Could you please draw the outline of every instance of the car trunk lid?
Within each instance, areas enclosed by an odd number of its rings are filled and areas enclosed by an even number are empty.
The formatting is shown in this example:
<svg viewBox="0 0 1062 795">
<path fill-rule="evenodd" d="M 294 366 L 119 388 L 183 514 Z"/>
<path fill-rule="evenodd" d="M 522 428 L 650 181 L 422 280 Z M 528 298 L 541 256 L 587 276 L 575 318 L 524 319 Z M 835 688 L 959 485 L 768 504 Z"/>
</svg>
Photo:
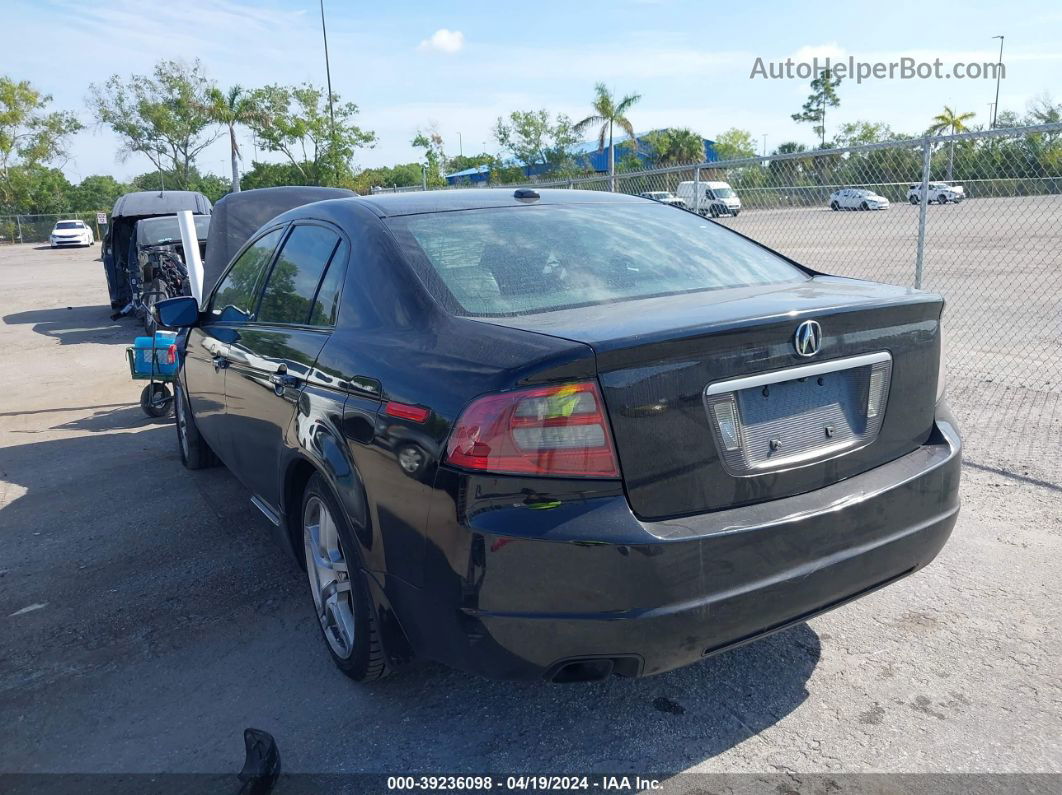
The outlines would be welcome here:
<svg viewBox="0 0 1062 795">
<path fill-rule="evenodd" d="M 897 458 L 921 445 L 932 430 L 939 347 L 940 296 L 907 289 L 820 275 L 800 282 L 695 293 L 489 320 L 494 323 L 584 342 L 593 348 L 630 505 L 642 519 L 661 519 L 761 502 L 817 489 Z M 819 324 L 819 352 L 801 357 L 793 341 L 798 326 L 808 319 Z"/>
</svg>

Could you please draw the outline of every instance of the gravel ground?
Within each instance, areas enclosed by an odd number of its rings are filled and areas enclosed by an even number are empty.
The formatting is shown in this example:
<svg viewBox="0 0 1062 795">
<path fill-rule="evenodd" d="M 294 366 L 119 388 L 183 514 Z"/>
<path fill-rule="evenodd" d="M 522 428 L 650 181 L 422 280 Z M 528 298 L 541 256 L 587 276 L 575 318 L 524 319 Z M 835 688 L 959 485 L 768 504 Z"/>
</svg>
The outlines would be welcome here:
<svg viewBox="0 0 1062 795">
<path fill-rule="evenodd" d="M 333 669 L 318 634 L 301 574 L 273 547 L 247 493 L 224 469 L 190 473 L 180 466 L 171 422 L 147 420 L 137 405 L 139 386 L 129 380 L 121 349 L 137 332 L 131 321 L 110 322 L 98 249 L 55 251 L 0 246 L 0 368 L 12 382 L 0 401 L 0 772 L 235 772 L 242 763 L 241 730 L 255 725 L 276 735 L 287 771 L 380 773 L 630 771 L 669 776 L 684 771 L 839 773 L 848 772 L 1062 772 L 1062 488 L 1012 473 L 967 466 L 963 482 L 964 508 L 952 539 L 932 565 L 910 578 L 799 627 L 685 669 L 651 678 L 583 685 L 501 684 L 427 664 L 372 686 L 356 686 Z"/>
</svg>

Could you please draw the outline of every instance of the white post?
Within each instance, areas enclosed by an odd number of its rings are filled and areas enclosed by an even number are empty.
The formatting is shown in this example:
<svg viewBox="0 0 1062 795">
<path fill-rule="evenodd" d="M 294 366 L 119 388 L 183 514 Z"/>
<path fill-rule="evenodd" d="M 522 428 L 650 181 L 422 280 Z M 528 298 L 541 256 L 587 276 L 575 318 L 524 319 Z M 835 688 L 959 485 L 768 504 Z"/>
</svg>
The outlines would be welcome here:
<svg viewBox="0 0 1062 795">
<path fill-rule="evenodd" d="M 699 167 L 695 169 L 694 176 L 694 202 L 693 211 L 698 214 L 700 214 L 700 200 L 701 196 L 700 181 L 700 169 Z"/>
<path fill-rule="evenodd" d="M 920 187 L 920 200 L 916 252 L 914 287 L 921 290 L 923 279 L 927 208 L 928 204 L 928 185 L 930 178 L 932 147 L 930 136 L 926 136 L 923 140 L 923 156 L 922 175 Z"/>
<path fill-rule="evenodd" d="M 192 212 L 187 210 L 176 213 L 179 224 L 191 292 L 201 306 L 203 301 L 204 271 L 199 251 L 199 245 Z"/>
</svg>

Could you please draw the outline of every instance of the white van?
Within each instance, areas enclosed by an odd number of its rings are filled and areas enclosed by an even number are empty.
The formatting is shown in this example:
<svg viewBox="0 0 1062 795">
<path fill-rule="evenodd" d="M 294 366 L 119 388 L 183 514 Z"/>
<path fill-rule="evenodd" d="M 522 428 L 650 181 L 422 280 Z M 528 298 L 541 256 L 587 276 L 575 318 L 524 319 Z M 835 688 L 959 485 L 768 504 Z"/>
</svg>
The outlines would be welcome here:
<svg viewBox="0 0 1062 795">
<path fill-rule="evenodd" d="M 737 216 L 741 209 L 741 203 L 737 194 L 728 183 L 720 181 L 703 181 L 699 183 L 702 194 L 699 204 L 699 212 L 703 215 L 709 214 L 714 217 L 727 214 Z M 697 204 L 695 197 L 695 181 L 682 181 L 677 188 L 676 195 L 685 202 L 688 208 L 693 210 Z"/>
</svg>

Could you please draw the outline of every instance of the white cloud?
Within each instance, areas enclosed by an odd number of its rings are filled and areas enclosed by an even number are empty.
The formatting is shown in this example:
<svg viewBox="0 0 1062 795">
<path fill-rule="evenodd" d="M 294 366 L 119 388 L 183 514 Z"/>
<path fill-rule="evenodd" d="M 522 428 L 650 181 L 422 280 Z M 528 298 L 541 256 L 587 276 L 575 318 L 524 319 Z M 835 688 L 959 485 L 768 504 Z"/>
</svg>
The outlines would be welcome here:
<svg viewBox="0 0 1062 795">
<path fill-rule="evenodd" d="M 455 54 L 463 48 L 464 44 L 464 34 L 460 31 L 453 31 L 443 28 L 438 30 L 429 38 L 420 42 L 418 49 L 425 51 L 430 51 L 439 52 L 447 54 Z"/>
</svg>

